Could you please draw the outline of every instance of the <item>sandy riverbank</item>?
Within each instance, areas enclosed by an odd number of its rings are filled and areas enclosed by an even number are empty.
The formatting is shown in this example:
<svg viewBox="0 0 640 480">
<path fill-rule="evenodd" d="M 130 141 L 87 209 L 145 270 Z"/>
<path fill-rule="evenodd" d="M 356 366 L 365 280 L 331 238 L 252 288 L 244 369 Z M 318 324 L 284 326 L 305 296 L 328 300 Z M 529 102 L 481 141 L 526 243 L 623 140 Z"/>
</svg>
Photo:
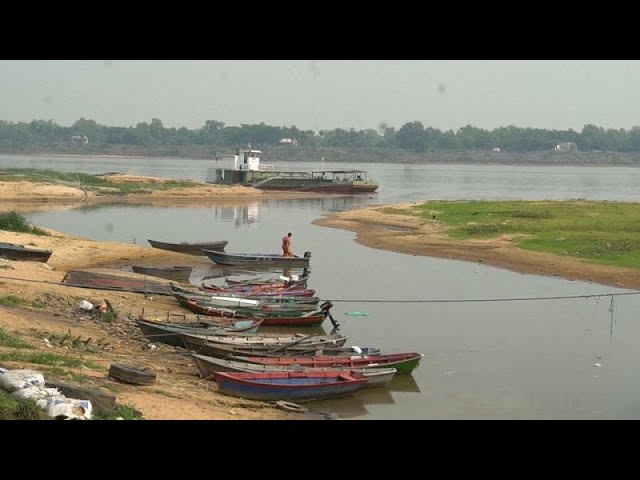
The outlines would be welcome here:
<svg viewBox="0 0 640 480">
<path fill-rule="evenodd" d="M 591 264 L 572 258 L 521 250 L 512 243 L 509 236 L 502 236 L 494 239 L 480 240 L 456 240 L 446 235 L 442 224 L 404 215 L 387 214 L 379 211 L 387 206 L 340 212 L 315 220 L 313 224 L 342 229 L 356 232 L 356 242 L 369 247 L 409 254 L 461 260 L 480 263 L 521 273 L 561 277 L 573 280 L 585 281 L 622 288 L 640 289 L 640 270 L 619 267 Z M 395 204 L 394 208 L 410 208 L 414 203 Z"/>
</svg>

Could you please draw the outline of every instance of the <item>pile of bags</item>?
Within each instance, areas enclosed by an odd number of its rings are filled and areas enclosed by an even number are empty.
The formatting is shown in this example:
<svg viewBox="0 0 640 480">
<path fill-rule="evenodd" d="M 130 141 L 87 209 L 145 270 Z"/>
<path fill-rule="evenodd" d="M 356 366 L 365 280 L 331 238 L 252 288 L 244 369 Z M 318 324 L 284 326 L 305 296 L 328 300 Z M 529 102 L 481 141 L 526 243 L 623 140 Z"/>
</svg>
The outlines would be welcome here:
<svg viewBox="0 0 640 480">
<path fill-rule="evenodd" d="M 40 408 L 48 415 L 57 419 L 68 419 L 88 420 L 92 419 L 92 406 L 90 400 L 68 399 L 55 388 L 46 388 L 44 376 L 40 372 L 26 369 L 8 370 L 0 367 L 0 388 L 10 393 L 12 397 L 21 400 L 29 398 L 33 399 Z"/>
</svg>

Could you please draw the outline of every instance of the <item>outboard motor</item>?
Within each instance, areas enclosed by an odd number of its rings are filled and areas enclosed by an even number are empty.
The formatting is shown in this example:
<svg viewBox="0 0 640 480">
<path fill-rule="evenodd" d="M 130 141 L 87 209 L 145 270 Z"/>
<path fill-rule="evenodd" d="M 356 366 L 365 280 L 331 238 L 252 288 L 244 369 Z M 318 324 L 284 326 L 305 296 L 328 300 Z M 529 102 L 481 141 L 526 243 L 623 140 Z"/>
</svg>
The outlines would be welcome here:
<svg viewBox="0 0 640 480">
<path fill-rule="evenodd" d="M 310 258 L 311 256 L 311 252 L 308 251 L 304 253 L 304 258 Z"/>
</svg>

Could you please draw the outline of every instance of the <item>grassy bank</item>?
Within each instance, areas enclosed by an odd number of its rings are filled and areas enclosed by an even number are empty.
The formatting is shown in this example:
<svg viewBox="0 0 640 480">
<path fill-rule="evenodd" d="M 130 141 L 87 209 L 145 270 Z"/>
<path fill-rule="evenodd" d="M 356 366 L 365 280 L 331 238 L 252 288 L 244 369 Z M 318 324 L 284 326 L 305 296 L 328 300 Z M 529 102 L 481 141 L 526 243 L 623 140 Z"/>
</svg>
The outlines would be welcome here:
<svg viewBox="0 0 640 480">
<path fill-rule="evenodd" d="M 453 238 L 464 239 L 480 239 L 507 235 L 521 249 L 573 257 L 594 263 L 640 269 L 640 203 L 577 201 L 457 201 L 443 202 L 437 201 L 417 205 L 410 210 L 382 209 L 387 213 L 398 213 L 418 216 L 428 221 L 444 223 L 447 227 L 446 233 Z"/>
<path fill-rule="evenodd" d="M 133 182 L 114 182 L 105 177 L 98 176 L 75 172 L 63 172 L 41 169 L 30 169 L 10 168 L 0 170 L 0 181 L 6 182 L 15 181 L 25 181 L 47 183 L 54 185 L 67 185 L 102 194 L 123 195 L 135 193 L 149 193 L 156 190 L 163 191 L 178 188 L 193 186 L 194 182 L 168 179 L 166 181 L 137 183 Z"/>
</svg>

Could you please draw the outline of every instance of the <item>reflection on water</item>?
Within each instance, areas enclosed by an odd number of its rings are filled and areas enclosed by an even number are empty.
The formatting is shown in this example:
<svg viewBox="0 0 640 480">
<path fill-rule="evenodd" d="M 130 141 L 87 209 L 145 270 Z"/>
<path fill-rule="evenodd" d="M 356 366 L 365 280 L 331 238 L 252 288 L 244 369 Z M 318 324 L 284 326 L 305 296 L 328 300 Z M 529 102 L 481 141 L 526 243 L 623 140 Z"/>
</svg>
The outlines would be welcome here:
<svg viewBox="0 0 640 480">
<path fill-rule="evenodd" d="M 391 382 L 389 387 L 392 391 L 399 392 L 405 392 L 420 393 L 420 388 L 413 375 L 408 375 L 395 375 Z"/>
<path fill-rule="evenodd" d="M 416 394 L 420 394 L 420 389 L 413 375 L 409 374 L 404 374 L 400 375 L 395 375 L 390 384 L 384 387 L 365 388 L 348 397 L 343 397 L 327 400 L 319 400 L 305 404 L 314 414 L 320 414 L 325 417 L 340 419 L 352 419 L 365 417 L 369 412 L 366 405 L 373 406 L 396 405 L 396 400 L 394 397 L 394 392 Z"/>
<path fill-rule="evenodd" d="M 236 228 L 241 227 L 255 227 L 258 225 L 260 218 L 260 202 L 249 202 L 251 203 L 244 204 L 217 206 L 215 205 L 211 207 L 212 216 L 217 221 L 228 221 L 233 223 Z"/>
</svg>

